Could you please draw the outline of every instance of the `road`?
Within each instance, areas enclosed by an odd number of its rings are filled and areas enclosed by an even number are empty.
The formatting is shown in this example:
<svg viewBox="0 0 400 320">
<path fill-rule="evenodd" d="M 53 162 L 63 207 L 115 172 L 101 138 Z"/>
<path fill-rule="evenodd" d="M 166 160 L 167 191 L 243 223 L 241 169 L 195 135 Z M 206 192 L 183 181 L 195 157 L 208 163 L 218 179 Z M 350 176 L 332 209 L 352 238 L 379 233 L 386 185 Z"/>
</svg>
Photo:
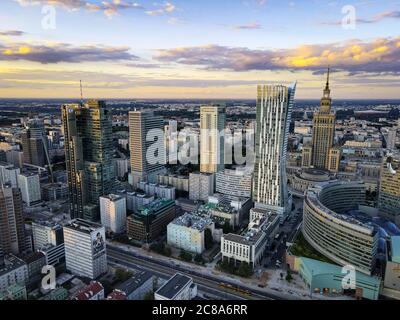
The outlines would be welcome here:
<svg viewBox="0 0 400 320">
<path fill-rule="evenodd" d="M 221 287 L 219 283 L 223 282 L 237 287 L 236 283 L 224 280 L 205 274 L 196 271 L 188 270 L 177 264 L 168 263 L 164 261 L 156 259 L 152 257 L 142 256 L 132 252 L 127 252 L 121 249 L 108 245 L 107 246 L 107 254 L 111 265 L 116 263 L 127 267 L 134 268 L 139 267 L 159 275 L 167 275 L 171 276 L 177 272 L 179 272 L 191 277 L 198 286 L 201 291 L 215 295 L 224 299 L 230 299 L 234 300 L 241 299 L 264 300 L 271 300 L 282 299 L 280 296 L 258 290 L 244 285 L 240 285 L 240 288 L 248 290 L 252 293 L 251 296 L 241 294 L 225 288 Z"/>
<path fill-rule="evenodd" d="M 289 218 L 279 228 L 278 234 L 279 232 L 283 235 L 278 239 L 272 240 L 271 246 L 268 246 L 265 251 L 265 256 L 259 269 L 259 270 L 263 270 L 263 268 L 275 269 L 279 269 L 286 266 L 277 266 L 276 263 L 278 260 L 283 263 L 287 248 L 286 245 L 287 242 L 292 242 L 295 235 L 296 235 L 300 225 L 302 222 L 302 211 L 303 201 L 298 199 L 294 199 L 295 208 L 292 212 Z M 301 213 L 298 213 L 299 209 Z"/>
<path fill-rule="evenodd" d="M 133 263 L 127 262 L 125 257 L 123 261 L 117 259 L 108 257 L 108 264 L 117 267 L 125 267 L 137 270 L 144 271 L 149 271 L 155 276 L 165 281 L 169 279 L 173 274 L 169 270 L 167 271 L 159 272 L 154 269 L 149 269 L 148 266 L 139 266 L 137 262 Z M 204 293 L 215 300 L 247 300 L 241 296 L 239 296 L 229 293 L 215 290 L 205 286 L 198 284 L 198 291 Z"/>
</svg>

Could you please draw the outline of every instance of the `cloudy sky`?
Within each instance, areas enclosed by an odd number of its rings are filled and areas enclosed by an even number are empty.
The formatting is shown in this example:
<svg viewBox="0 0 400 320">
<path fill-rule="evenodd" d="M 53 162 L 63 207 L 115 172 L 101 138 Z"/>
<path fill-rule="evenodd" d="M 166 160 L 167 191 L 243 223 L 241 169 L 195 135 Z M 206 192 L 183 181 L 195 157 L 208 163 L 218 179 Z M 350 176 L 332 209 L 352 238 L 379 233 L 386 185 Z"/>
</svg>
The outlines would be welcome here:
<svg viewBox="0 0 400 320">
<path fill-rule="evenodd" d="M 332 88 L 334 98 L 400 98 L 400 0 L 223 0 L 173 0 L 167 1 L 127 0 L 0 0 L 0 97 L 33 98 L 68 98 L 79 97 L 79 80 L 83 80 L 85 97 L 108 98 L 255 98 L 256 84 L 298 81 L 297 98 L 319 98 L 325 81 L 325 72 L 328 65 L 333 69 Z"/>
</svg>

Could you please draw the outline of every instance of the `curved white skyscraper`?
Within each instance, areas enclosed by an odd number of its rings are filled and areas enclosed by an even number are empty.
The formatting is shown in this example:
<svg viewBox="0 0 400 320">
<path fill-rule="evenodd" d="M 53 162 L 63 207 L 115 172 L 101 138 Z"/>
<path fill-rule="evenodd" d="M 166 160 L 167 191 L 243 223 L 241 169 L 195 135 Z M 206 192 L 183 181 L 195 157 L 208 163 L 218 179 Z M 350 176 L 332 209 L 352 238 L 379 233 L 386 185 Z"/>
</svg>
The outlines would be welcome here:
<svg viewBox="0 0 400 320">
<path fill-rule="evenodd" d="M 296 86 L 296 83 L 290 86 L 278 85 L 258 85 L 257 106 L 256 137 L 256 155 L 253 186 L 253 198 L 256 208 L 262 208 L 276 212 L 284 218 L 290 211 L 291 202 L 287 189 L 286 166 L 286 154 L 289 130 Z"/>
</svg>

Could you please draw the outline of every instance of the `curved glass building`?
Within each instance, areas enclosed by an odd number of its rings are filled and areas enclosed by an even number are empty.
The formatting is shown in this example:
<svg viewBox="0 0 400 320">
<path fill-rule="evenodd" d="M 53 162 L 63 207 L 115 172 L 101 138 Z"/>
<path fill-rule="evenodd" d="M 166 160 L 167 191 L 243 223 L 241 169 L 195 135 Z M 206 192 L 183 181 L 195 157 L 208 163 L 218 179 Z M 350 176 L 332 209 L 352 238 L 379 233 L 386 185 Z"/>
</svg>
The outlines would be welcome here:
<svg viewBox="0 0 400 320">
<path fill-rule="evenodd" d="M 358 220 L 344 213 L 358 208 L 358 206 L 365 203 L 365 185 L 361 182 L 355 182 L 335 181 L 321 184 L 306 191 L 304 202 L 303 222 L 302 231 L 305 238 L 316 250 L 336 263 L 340 265 L 352 265 L 356 270 L 367 274 L 371 274 L 373 268 L 378 247 L 378 241 L 379 237 L 378 233 L 374 227 L 370 225 L 364 224 Z"/>
</svg>

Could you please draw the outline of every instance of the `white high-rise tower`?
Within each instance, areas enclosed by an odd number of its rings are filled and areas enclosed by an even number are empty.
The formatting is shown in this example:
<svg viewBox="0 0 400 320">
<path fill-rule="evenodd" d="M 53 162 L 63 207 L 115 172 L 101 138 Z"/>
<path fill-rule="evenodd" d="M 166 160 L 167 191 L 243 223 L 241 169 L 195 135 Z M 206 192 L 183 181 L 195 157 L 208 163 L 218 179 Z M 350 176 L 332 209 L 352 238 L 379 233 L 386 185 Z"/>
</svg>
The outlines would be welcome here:
<svg viewBox="0 0 400 320">
<path fill-rule="evenodd" d="M 253 199 L 257 208 L 262 208 L 276 212 L 284 218 L 290 211 L 291 203 L 287 188 L 286 165 L 286 154 L 289 130 L 296 86 L 296 83 L 290 86 L 278 85 L 258 85 L 257 108 L 256 135 L 256 156 L 253 186 Z"/>
<path fill-rule="evenodd" d="M 206 106 L 202 106 L 200 112 L 200 171 L 203 173 L 210 173 L 212 174 L 224 170 L 224 138 L 225 122 L 226 118 L 225 113 L 226 109 L 225 105 L 216 104 Z"/>
</svg>

